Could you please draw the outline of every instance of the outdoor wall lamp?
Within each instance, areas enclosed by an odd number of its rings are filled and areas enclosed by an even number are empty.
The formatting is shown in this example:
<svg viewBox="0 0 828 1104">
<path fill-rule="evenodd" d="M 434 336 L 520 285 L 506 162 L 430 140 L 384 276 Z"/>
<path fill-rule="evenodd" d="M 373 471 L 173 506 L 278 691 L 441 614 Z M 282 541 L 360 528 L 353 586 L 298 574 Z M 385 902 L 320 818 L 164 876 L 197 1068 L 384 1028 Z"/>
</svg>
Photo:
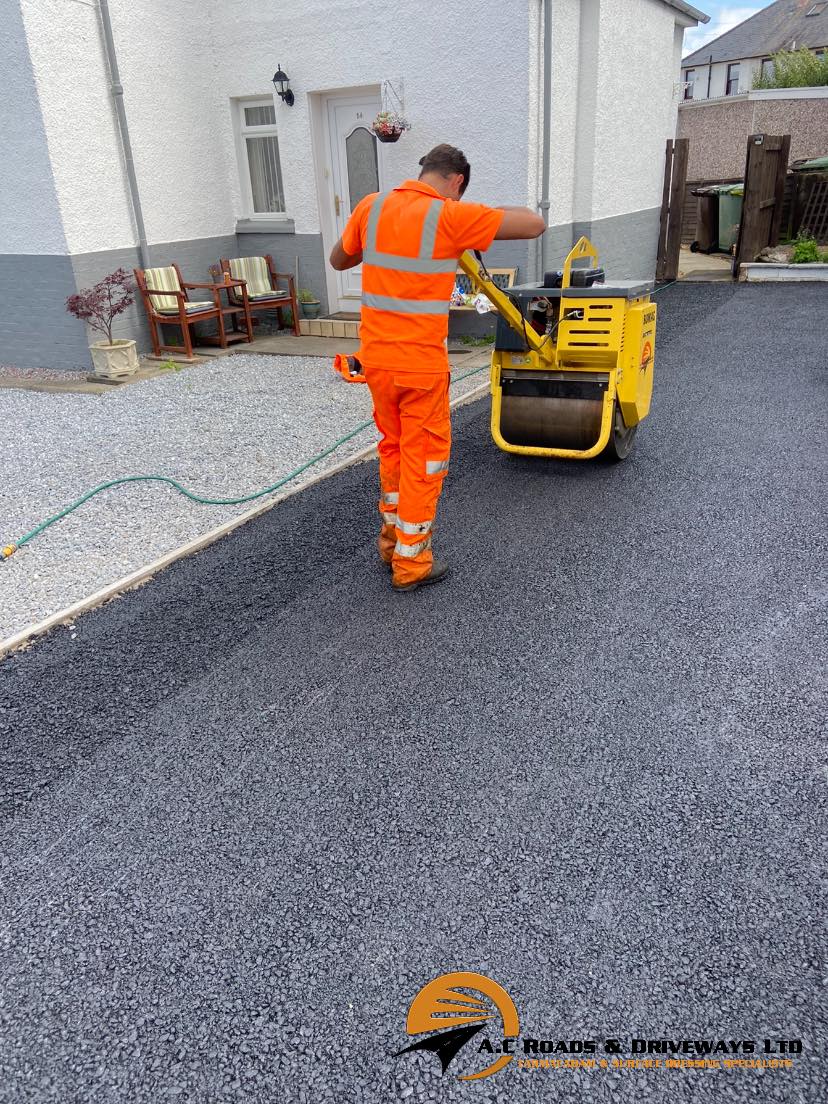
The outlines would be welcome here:
<svg viewBox="0 0 828 1104">
<path fill-rule="evenodd" d="M 272 82 L 279 96 L 287 106 L 293 106 L 294 102 L 294 93 L 290 90 L 288 75 L 279 67 L 272 80 Z"/>
</svg>

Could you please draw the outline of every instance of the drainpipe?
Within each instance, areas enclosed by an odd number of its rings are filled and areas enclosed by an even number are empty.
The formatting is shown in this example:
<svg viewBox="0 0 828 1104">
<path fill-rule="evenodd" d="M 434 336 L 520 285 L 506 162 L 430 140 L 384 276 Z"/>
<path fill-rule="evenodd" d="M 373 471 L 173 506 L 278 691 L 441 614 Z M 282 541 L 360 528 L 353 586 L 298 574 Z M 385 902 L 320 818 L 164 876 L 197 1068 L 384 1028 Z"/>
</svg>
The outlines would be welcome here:
<svg viewBox="0 0 828 1104">
<path fill-rule="evenodd" d="M 108 0 L 99 0 L 98 6 L 100 15 L 103 41 L 110 75 L 110 85 L 117 116 L 122 150 L 127 176 L 132 209 L 139 242 L 139 252 L 143 269 L 151 266 L 150 254 L 143 217 L 123 98 L 123 87 L 121 83 L 110 17 Z"/>
<path fill-rule="evenodd" d="M 551 22 L 552 0 L 542 0 L 543 14 L 543 75 L 542 154 L 542 183 L 539 209 L 548 229 L 550 205 L 549 197 L 550 155 L 551 137 L 550 133 L 551 117 Z M 538 267 L 537 278 L 540 284 L 546 271 L 547 237 L 546 230 L 541 238 L 541 243 L 537 258 Z"/>
<path fill-rule="evenodd" d="M 710 53 L 708 63 L 708 71 L 707 94 L 707 100 L 711 99 L 710 98 L 712 74 L 713 55 Z"/>
</svg>

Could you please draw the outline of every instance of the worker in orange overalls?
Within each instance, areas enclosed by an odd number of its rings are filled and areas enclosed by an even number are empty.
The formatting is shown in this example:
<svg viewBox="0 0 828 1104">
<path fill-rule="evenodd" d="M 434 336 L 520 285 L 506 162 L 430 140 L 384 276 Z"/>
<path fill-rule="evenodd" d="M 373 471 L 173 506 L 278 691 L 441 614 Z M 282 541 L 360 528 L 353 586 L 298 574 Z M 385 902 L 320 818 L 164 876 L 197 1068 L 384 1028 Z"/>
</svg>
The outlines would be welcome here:
<svg viewBox="0 0 828 1104">
<path fill-rule="evenodd" d="M 374 419 L 381 436 L 379 445 L 382 525 L 379 541 L 380 556 L 392 569 L 392 585 L 396 591 L 408 591 L 444 578 L 448 565 L 432 558 L 431 542 L 436 506 L 448 467 L 450 450 L 449 367 L 447 350 L 448 312 L 459 257 L 467 250 L 487 250 L 495 239 L 528 239 L 540 236 L 546 228 L 544 218 L 526 208 L 497 208 L 459 202 L 469 183 L 470 165 L 461 150 L 440 144 L 421 159 L 419 180 L 408 180 L 386 194 L 368 194 L 355 208 L 340 239 L 331 251 L 330 264 L 339 271 L 362 264 L 361 347 L 358 356 L 373 398 Z"/>
</svg>

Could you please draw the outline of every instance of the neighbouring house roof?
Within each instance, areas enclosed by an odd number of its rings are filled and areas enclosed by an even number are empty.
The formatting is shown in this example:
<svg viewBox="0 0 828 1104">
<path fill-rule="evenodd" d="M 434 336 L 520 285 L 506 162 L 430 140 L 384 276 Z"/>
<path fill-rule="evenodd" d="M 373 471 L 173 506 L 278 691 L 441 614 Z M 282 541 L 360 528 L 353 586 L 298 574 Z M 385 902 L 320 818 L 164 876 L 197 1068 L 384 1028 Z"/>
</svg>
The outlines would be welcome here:
<svg viewBox="0 0 828 1104">
<path fill-rule="evenodd" d="M 804 46 L 817 47 L 828 45 L 828 3 L 822 5 L 819 0 L 777 0 L 737 26 L 683 59 L 683 67 L 707 63 L 711 56 L 714 63 L 739 60 L 745 58 L 768 56 L 782 49 L 789 49 L 794 43 L 797 48 Z M 821 9 L 817 15 L 807 15 L 814 8 Z"/>
</svg>

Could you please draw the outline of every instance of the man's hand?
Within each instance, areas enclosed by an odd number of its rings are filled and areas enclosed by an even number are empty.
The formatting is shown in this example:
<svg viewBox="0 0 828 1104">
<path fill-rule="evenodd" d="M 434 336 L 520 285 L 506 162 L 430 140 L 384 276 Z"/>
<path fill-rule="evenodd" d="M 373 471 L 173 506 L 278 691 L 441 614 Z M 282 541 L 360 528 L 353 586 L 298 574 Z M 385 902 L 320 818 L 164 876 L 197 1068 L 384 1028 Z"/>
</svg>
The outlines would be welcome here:
<svg viewBox="0 0 828 1104">
<path fill-rule="evenodd" d="M 356 255 L 352 255 L 345 252 L 340 238 L 332 249 L 329 260 L 330 264 L 335 270 L 342 271 L 359 266 L 362 262 L 362 251 Z"/>
<path fill-rule="evenodd" d="M 543 234 L 547 227 L 545 221 L 542 216 L 524 207 L 500 207 L 505 213 L 500 227 L 495 236 L 495 240 L 520 240 L 536 238 Z"/>
</svg>

